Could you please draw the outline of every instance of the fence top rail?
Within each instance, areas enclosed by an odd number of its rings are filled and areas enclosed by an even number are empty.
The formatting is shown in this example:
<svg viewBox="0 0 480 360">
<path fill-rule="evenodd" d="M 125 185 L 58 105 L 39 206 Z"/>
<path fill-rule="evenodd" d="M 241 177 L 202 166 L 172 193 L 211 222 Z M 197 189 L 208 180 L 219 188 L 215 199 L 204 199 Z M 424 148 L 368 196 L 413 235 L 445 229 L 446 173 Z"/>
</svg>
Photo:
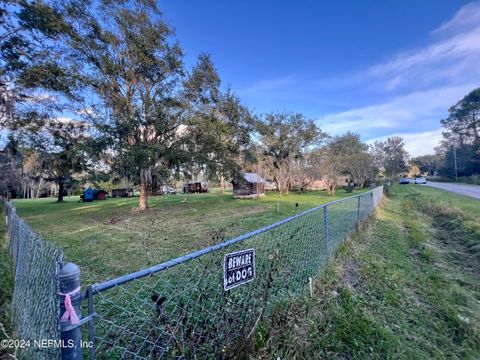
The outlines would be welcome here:
<svg viewBox="0 0 480 360">
<path fill-rule="evenodd" d="M 373 191 L 382 186 L 380 186 L 363 193 L 325 203 L 295 215 L 291 216 L 272 224 L 242 235 L 221 243 L 210 246 L 205 248 L 153 266 L 148 268 L 99 283 L 93 285 L 89 288 L 92 294 L 98 293 L 134 280 L 148 276 L 175 266 L 179 264 L 199 257 L 212 252 L 217 251 L 231 245 L 245 240 L 278 227 L 284 224 L 331 205 L 368 194 L 373 193 Z"/>
</svg>

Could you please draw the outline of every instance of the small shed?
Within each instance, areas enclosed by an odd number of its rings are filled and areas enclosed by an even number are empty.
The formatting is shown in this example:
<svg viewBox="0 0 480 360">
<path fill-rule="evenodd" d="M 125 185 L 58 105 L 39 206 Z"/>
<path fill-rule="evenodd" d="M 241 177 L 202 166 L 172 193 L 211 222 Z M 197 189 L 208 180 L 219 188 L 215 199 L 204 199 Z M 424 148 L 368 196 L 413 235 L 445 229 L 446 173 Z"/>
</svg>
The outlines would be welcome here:
<svg viewBox="0 0 480 360">
<path fill-rule="evenodd" d="M 234 198 L 255 198 L 265 196 L 265 188 L 266 180 L 262 178 L 262 177 L 255 173 L 245 173 L 241 179 L 232 181 L 233 187 Z"/>
<path fill-rule="evenodd" d="M 94 190 L 90 188 L 87 188 L 84 192 L 81 198 L 83 202 L 92 202 L 94 199 Z"/>
<path fill-rule="evenodd" d="M 94 196 L 94 200 L 106 200 L 107 194 L 107 192 L 103 190 L 97 190 L 97 189 L 93 191 Z"/>
<path fill-rule="evenodd" d="M 129 194 L 133 193 L 133 189 L 121 188 L 117 189 L 113 189 L 112 192 L 112 197 L 128 197 L 129 195 Z"/>
</svg>

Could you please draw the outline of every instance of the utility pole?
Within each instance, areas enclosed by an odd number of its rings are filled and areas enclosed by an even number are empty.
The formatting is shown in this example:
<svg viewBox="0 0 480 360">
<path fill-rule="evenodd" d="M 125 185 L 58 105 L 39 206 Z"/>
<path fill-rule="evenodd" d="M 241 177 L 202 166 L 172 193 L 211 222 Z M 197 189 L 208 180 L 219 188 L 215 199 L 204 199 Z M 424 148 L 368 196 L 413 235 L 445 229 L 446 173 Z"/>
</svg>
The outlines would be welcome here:
<svg viewBox="0 0 480 360">
<path fill-rule="evenodd" d="M 453 147 L 454 157 L 454 161 L 455 177 L 455 182 L 458 182 L 457 164 L 456 149 L 455 142 Z"/>
</svg>

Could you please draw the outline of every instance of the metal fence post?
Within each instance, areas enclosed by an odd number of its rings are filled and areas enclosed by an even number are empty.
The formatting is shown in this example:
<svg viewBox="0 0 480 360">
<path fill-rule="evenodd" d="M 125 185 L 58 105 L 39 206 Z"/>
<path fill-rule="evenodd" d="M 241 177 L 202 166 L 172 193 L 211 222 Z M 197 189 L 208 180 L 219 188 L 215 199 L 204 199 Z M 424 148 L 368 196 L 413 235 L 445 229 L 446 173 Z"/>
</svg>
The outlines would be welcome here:
<svg viewBox="0 0 480 360">
<path fill-rule="evenodd" d="M 81 318 L 81 307 L 82 295 L 80 291 L 80 269 L 76 264 L 68 263 L 61 270 L 59 274 L 61 303 L 60 308 L 60 326 L 61 338 L 63 345 L 61 351 L 61 360 L 78 360 L 83 359 L 81 344 L 81 330 L 79 322 Z"/>
<path fill-rule="evenodd" d="M 328 221 L 328 206 L 325 206 L 324 209 L 324 223 L 325 229 L 326 247 L 326 255 L 327 261 L 330 256 L 330 235 Z"/>
</svg>

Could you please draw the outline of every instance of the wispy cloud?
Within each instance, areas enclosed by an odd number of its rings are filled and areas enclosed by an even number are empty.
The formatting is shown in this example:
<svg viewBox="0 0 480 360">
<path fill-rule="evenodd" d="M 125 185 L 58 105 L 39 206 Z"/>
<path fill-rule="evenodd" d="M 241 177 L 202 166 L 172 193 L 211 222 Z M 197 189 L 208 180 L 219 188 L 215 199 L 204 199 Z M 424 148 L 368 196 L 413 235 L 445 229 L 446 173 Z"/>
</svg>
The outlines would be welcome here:
<svg viewBox="0 0 480 360">
<path fill-rule="evenodd" d="M 436 130 L 414 133 L 395 133 L 385 136 L 374 138 L 367 141 L 368 144 L 372 144 L 376 141 L 382 141 L 386 140 L 390 136 L 398 136 L 403 138 L 405 143 L 405 147 L 409 154 L 409 155 L 414 157 L 424 155 L 431 153 L 433 148 L 438 145 L 439 142 L 442 138 L 442 129 L 436 129 Z"/>
<path fill-rule="evenodd" d="M 445 33 L 443 32 L 453 31 L 453 32 L 472 27 L 478 27 L 480 22 L 480 1 L 476 1 L 468 4 L 462 7 L 454 16 L 454 17 L 437 28 L 432 31 L 432 34 Z"/>
<path fill-rule="evenodd" d="M 367 138 L 380 130 L 395 131 L 406 129 L 431 127 L 431 120 L 435 121 L 438 127 L 439 120 L 447 114 L 448 105 L 456 101 L 466 93 L 473 89 L 476 84 L 466 84 L 461 86 L 443 87 L 416 92 L 394 98 L 387 102 L 359 108 L 339 113 L 327 115 L 318 120 L 319 125 L 326 130 L 334 134 L 349 131 L 361 131 Z"/>
<path fill-rule="evenodd" d="M 418 89 L 445 84 L 449 85 L 462 83 L 466 81 L 470 82 L 475 78 L 480 79 L 480 1 L 467 4 L 461 8 L 451 19 L 432 31 L 430 41 L 426 46 L 399 53 L 390 60 L 372 66 L 365 71 L 357 75 L 358 79 L 374 81 L 375 86 L 379 86 L 385 90 L 390 91 Z"/>
<path fill-rule="evenodd" d="M 371 91 L 387 92 L 396 93 L 422 89 L 443 84 L 457 84 L 474 79 L 480 79 L 480 1 L 467 4 L 461 8 L 451 19 L 432 31 L 430 41 L 423 47 L 411 49 L 396 54 L 386 61 L 375 64 L 367 68 L 348 74 L 337 74 L 330 78 L 318 80 L 315 84 L 320 87 L 338 87 L 346 89 L 350 89 L 361 86 Z"/>
<path fill-rule="evenodd" d="M 404 136 L 411 154 L 416 155 L 422 153 L 433 152 L 433 148 L 441 138 L 441 131 L 432 129 L 438 129 L 440 119 L 446 116 L 448 108 L 473 89 L 480 86 L 480 1 L 464 5 L 450 20 L 431 31 L 431 39 L 426 46 L 397 54 L 391 60 L 376 64 L 352 76 L 350 84 L 343 77 L 342 85 L 349 91 L 355 92 L 362 84 L 370 91 L 376 91 L 382 100 L 376 103 L 324 116 L 319 119 L 319 123 L 328 131 L 338 133 L 349 130 L 359 132 L 363 138 L 373 140 L 395 135 Z"/>
<path fill-rule="evenodd" d="M 408 53 L 404 53 L 397 56 L 391 61 L 381 64 L 375 65 L 367 71 L 367 75 L 376 79 L 384 83 L 384 89 L 390 91 L 399 89 L 403 86 L 412 88 L 425 87 L 442 82 L 457 83 L 473 76 L 480 76 L 480 63 L 479 59 L 480 53 L 480 24 L 479 27 L 472 30 L 455 35 L 434 43 L 425 48 Z"/>
<path fill-rule="evenodd" d="M 294 83 L 294 77 L 291 75 L 270 79 L 264 79 L 260 80 L 253 84 L 247 87 L 238 90 L 237 92 L 239 96 L 250 98 L 251 97 L 259 97 L 264 96 L 273 97 L 277 95 L 283 94 L 284 90 L 286 89 Z"/>
</svg>

